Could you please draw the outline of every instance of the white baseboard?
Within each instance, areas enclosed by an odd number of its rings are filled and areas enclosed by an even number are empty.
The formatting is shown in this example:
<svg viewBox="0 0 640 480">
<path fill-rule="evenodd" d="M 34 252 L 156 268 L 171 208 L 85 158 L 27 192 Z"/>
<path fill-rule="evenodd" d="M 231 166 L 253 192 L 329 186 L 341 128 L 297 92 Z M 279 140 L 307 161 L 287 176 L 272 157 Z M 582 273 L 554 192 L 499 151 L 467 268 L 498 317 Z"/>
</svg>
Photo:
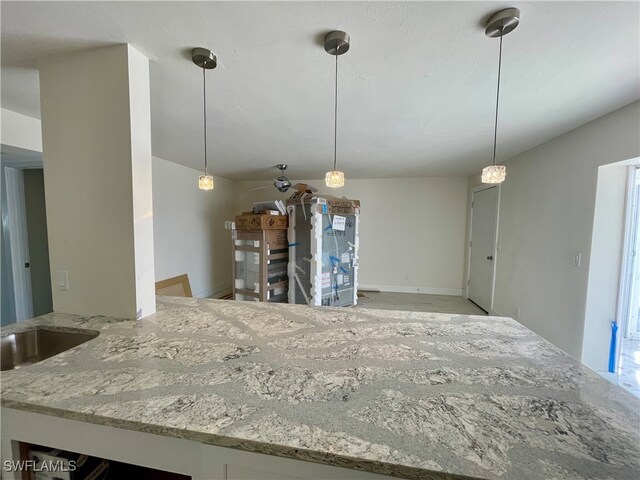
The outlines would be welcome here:
<svg viewBox="0 0 640 480">
<path fill-rule="evenodd" d="M 438 288 L 430 287 L 401 286 L 395 285 L 363 284 L 359 284 L 359 290 L 368 290 L 395 293 L 408 293 L 429 294 L 453 296 L 462 296 L 463 290 L 459 289 Z M 218 284 L 213 288 L 199 292 L 194 293 L 194 297 L 205 298 L 216 298 L 230 292 L 231 288 L 226 284 Z"/>
<path fill-rule="evenodd" d="M 369 284 L 359 284 L 359 290 L 378 290 L 382 292 L 399 293 L 408 293 L 431 294 L 439 295 L 458 296 L 462 295 L 462 289 L 440 288 L 429 287 L 389 285 Z"/>
</svg>

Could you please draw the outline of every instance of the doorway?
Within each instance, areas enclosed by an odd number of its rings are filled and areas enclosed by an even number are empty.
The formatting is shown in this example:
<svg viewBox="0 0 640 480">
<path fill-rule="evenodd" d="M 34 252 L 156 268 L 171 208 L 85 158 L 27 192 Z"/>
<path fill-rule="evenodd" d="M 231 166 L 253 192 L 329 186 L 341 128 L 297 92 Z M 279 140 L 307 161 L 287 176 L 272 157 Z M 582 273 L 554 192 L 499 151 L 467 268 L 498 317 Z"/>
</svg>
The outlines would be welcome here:
<svg viewBox="0 0 640 480">
<path fill-rule="evenodd" d="M 2 198 L 2 219 L 0 233 L 1 237 L 2 275 L 1 288 L 2 308 L 0 314 L 0 323 L 4 325 L 52 312 L 52 298 L 43 174 L 41 154 L 2 145 L 2 154 L 0 158 L 0 190 Z"/>
<path fill-rule="evenodd" d="M 624 241 L 622 260 L 618 309 L 619 332 L 620 344 L 617 352 L 618 380 L 619 384 L 637 396 L 640 396 L 640 258 L 640 167 L 632 166 L 628 168 Z"/>
<path fill-rule="evenodd" d="M 472 190 L 469 253 L 469 272 L 467 286 L 467 297 L 487 313 L 492 312 L 494 291 L 494 283 L 496 260 L 496 246 L 498 219 L 499 195 L 500 191 L 499 186 L 481 185 Z"/>
</svg>

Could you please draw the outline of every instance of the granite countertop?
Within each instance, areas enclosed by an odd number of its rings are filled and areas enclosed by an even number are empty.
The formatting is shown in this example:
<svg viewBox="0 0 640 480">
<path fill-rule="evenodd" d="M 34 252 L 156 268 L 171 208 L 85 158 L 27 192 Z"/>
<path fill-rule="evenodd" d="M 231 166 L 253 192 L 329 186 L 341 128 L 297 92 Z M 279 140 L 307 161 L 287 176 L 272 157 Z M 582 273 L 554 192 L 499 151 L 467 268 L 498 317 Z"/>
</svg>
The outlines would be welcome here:
<svg viewBox="0 0 640 480">
<path fill-rule="evenodd" d="M 510 318 L 405 312 L 353 308 L 337 309 L 186 298 L 158 297 L 158 313 L 139 321 L 51 314 L 2 330 L 3 334 L 35 324 L 100 330 L 101 334 L 94 340 L 27 368 L 1 373 L 2 406 L 246 450 L 415 479 L 589 479 L 604 480 L 637 478 L 640 467 L 640 405 L 633 395 L 613 385 Z"/>
</svg>

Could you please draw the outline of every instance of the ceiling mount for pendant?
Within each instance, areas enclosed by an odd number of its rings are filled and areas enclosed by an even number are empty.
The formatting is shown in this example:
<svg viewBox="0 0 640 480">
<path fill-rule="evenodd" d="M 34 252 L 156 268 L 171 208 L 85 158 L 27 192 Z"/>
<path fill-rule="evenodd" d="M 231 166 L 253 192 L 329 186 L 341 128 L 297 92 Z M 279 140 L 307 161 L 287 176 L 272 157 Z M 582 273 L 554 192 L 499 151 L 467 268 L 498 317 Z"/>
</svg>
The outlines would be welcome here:
<svg viewBox="0 0 640 480">
<path fill-rule="evenodd" d="M 493 184 L 498 184 L 503 182 L 506 177 L 506 166 L 502 165 L 496 165 L 497 138 L 498 132 L 498 122 L 500 91 L 500 87 L 502 60 L 502 51 L 503 37 L 515 29 L 519 24 L 520 11 L 516 8 L 512 7 L 498 11 L 487 20 L 485 27 L 485 33 L 488 37 L 495 38 L 499 38 L 499 46 L 498 67 L 496 97 L 494 132 L 493 145 L 493 159 L 491 165 L 483 168 L 481 179 L 482 183 Z"/>
<path fill-rule="evenodd" d="M 216 68 L 217 64 L 217 57 L 211 50 L 203 48 L 194 48 L 192 51 L 192 59 L 193 63 L 202 68 L 207 69 L 212 69 Z"/>
<path fill-rule="evenodd" d="M 485 28 L 485 34 L 492 38 L 504 36 L 514 30 L 520 24 L 520 12 L 518 8 L 512 7 L 498 11 L 487 20 Z"/>
<path fill-rule="evenodd" d="M 326 52 L 332 55 L 341 55 L 345 53 L 349 50 L 350 44 L 350 37 L 346 32 L 342 31 L 331 31 L 325 36 L 324 43 L 324 48 Z"/>
</svg>

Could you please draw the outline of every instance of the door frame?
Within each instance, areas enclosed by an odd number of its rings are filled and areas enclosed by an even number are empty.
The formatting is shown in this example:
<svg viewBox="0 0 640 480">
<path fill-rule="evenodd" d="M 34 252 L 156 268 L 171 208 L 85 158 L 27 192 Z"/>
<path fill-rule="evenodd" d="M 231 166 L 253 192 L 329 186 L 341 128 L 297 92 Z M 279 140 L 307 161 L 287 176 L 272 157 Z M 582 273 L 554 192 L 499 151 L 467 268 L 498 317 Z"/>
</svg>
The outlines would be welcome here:
<svg viewBox="0 0 640 480">
<path fill-rule="evenodd" d="M 5 183 L 2 187 L 6 189 L 7 208 L 5 220 L 9 229 L 8 236 L 11 257 L 16 323 L 33 317 L 33 305 L 30 269 L 24 265 L 29 262 L 29 251 L 23 173 L 24 168 L 8 166 L 2 166 L 3 172 L 2 176 Z"/>
<path fill-rule="evenodd" d="M 469 299 L 470 270 L 471 266 L 471 250 L 473 231 L 473 214 L 474 198 L 476 193 L 493 188 L 497 188 L 496 217 L 494 228 L 493 265 L 491 274 L 492 278 L 491 283 L 491 297 L 489 315 L 500 315 L 494 309 L 495 285 L 495 281 L 497 269 L 498 257 L 500 243 L 498 239 L 500 215 L 501 193 L 501 188 L 502 184 L 480 184 L 473 187 L 469 196 L 468 207 L 468 218 L 467 218 L 469 234 L 467 244 L 467 258 L 465 286 L 464 290 L 466 299 Z"/>
</svg>

